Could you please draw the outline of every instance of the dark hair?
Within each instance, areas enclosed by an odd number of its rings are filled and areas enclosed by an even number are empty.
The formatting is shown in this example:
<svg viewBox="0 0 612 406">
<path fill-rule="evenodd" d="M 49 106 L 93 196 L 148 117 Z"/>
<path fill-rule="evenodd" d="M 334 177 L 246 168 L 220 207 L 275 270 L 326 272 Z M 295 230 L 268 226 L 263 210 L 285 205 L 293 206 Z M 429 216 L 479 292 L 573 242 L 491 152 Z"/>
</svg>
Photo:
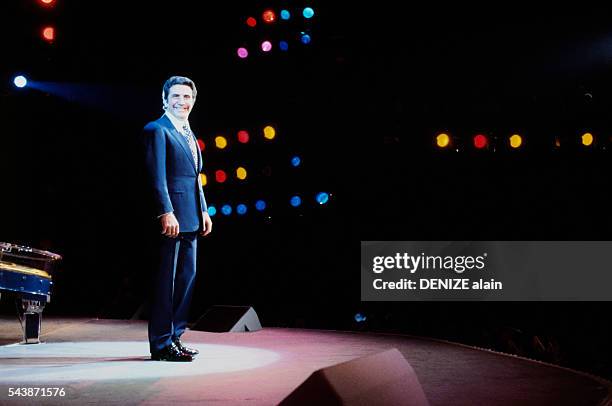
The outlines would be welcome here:
<svg viewBox="0 0 612 406">
<path fill-rule="evenodd" d="M 195 84 L 192 80 L 186 77 L 180 76 L 172 76 L 164 83 L 162 95 L 164 101 L 166 101 L 169 95 L 169 91 L 172 86 L 177 85 L 187 85 L 192 89 L 193 93 L 193 99 L 196 99 L 197 92 Z"/>
</svg>

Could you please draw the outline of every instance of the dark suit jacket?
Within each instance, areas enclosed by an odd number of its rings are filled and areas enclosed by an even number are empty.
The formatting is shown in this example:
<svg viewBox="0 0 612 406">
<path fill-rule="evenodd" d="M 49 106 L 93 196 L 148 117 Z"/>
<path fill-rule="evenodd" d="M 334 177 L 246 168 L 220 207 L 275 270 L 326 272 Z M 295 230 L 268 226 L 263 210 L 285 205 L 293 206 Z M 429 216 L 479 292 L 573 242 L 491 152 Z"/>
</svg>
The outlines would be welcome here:
<svg viewBox="0 0 612 406">
<path fill-rule="evenodd" d="M 160 118 L 147 124 L 144 129 L 145 162 L 150 186 L 152 187 L 156 216 L 173 211 L 179 224 L 180 232 L 191 232 L 200 230 L 203 223 L 202 212 L 208 210 L 199 176 L 202 166 L 201 152 L 196 148 L 198 152 L 198 168 L 194 161 L 187 141 L 183 135 L 177 131 L 170 120 L 165 115 Z"/>
</svg>

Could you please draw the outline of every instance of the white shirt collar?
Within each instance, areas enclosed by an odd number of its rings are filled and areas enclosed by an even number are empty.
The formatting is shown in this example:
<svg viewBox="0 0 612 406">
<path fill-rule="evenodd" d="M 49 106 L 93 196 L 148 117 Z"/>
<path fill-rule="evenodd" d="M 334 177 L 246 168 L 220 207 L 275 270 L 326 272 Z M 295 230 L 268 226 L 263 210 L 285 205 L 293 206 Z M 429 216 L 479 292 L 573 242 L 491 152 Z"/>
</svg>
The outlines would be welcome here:
<svg viewBox="0 0 612 406">
<path fill-rule="evenodd" d="M 183 127 L 186 125 L 189 130 L 191 131 L 190 126 L 188 120 L 186 120 L 183 122 L 180 121 L 176 118 L 167 112 L 165 114 L 169 119 L 174 126 L 177 131 L 182 132 L 183 132 Z"/>
</svg>

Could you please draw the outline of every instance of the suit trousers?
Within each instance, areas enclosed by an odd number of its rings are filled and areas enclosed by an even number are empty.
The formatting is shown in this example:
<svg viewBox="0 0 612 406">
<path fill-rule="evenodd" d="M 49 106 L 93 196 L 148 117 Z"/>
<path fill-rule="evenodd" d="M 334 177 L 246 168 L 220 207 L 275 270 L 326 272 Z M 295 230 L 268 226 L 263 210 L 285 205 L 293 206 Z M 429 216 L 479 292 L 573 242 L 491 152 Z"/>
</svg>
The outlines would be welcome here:
<svg viewBox="0 0 612 406">
<path fill-rule="evenodd" d="M 160 236 L 159 245 L 159 255 L 156 273 L 153 281 L 150 314 L 148 328 L 148 333 L 151 352 L 159 351 L 181 336 L 186 328 L 196 273 L 197 243 L 198 232 L 181 233 L 175 238 Z"/>
</svg>

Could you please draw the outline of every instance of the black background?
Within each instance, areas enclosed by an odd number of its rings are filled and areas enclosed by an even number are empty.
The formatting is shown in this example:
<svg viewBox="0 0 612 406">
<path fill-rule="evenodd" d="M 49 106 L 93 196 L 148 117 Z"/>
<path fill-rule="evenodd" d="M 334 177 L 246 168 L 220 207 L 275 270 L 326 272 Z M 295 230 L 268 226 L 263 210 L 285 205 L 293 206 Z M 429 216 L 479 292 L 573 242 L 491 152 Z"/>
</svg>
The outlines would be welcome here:
<svg viewBox="0 0 612 406">
<path fill-rule="evenodd" d="M 543 303 L 360 303 L 358 253 L 361 240 L 609 240 L 612 223 L 610 188 L 611 29 L 605 13 L 585 6 L 574 8 L 516 6 L 436 5 L 405 10 L 383 1 L 367 8 L 340 2 L 311 2 L 316 17 L 305 24 L 299 15 L 300 2 L 239 3 L 101 2 L 60 1 L 53 9 L 43 9 L 34 1 L 19 1 L 1 13 L 9 23 L 2 26 L 0 173 L 2 177 L 0 240 L 48 249 L 65 257 L 54 277 L 55 291 L 45 314 L 94 316 L 112 318 L 145 317 L 150 265 L 147 236 L 151 229 L 139 147 L 141 127 L 161 114 L 161 85 L 174 74 L 192 77 L 200 90 L 190 122 L 197 135 L 206 142 L 205 171 L 244 164 L 250 171 L 247 183 L 208 184 L 204 191 L 210 204 L 250 202 L 248 215 L 214 216 L 214 233 L 200 241 L 199 274 L 191 313 L 194 319 L 212 304 L 253 304 L 264 325 L 390 331 L 442 337 L 544 359 L 611 377 L 607 302 Z M 287 6 L 294 14 L 292 22 L 249 29 L 243 22 L 249 14 L 258 17 L 266 7 Z M 230 137 L 239 129 L 250 129 L 253 141 L 245 146 L 231 141 L 228 151 L 214 150 L 212 140 L 219 133 Z M 263 38 L 289 39 L 289 52 L 258 53 L 254 45 Z M 439 130 L 452 133 L 457 144 L 449 152 L 436 149 L 432 141 Z M 477 132 L 489 134 L 493 145 L 486 151 L 473 151 L 468 138 Z M 48 21 L 57 25 L 57 40 L 51 45 L 39 39 L 39 28 Z M 524 135 L 527 143 L 518 151 L 509 151 L 503 140 L 515 130 Z M 10 83 L 17 72 L 26 73 L 39 89 L 15 89 Z M 275 142 L 264 142 L 259 131 L 269 123 L 279 131 Z M 578 136 L 587 130 L 597 135 L 594 148 L 582 148 Z M 312 198 L 318 190 L 333 193 L 328 205 L 317 206 Z M 252 202 L 262 196 L 270 203 L 266 213 L 254 213 Z M 299 193 L 305 202 L 298 210 L 288 206 L 289 196 Z M 314 40 L 307 47 L 297 41 L 301 30 L 309 30 Z M 304 163 L 298 170 L 287 163 L 293 154 L 300 154 Z M 242 61 L 234 53 L 243 44 L 252 54 Z M 368 318 L 359 324 L 352 317 L 360 311 Z M 3 299 L 2 310 L 9 314 L 13 308 Z M 553 147 L 557 136 L 562 147 Z"/>
</svg>

